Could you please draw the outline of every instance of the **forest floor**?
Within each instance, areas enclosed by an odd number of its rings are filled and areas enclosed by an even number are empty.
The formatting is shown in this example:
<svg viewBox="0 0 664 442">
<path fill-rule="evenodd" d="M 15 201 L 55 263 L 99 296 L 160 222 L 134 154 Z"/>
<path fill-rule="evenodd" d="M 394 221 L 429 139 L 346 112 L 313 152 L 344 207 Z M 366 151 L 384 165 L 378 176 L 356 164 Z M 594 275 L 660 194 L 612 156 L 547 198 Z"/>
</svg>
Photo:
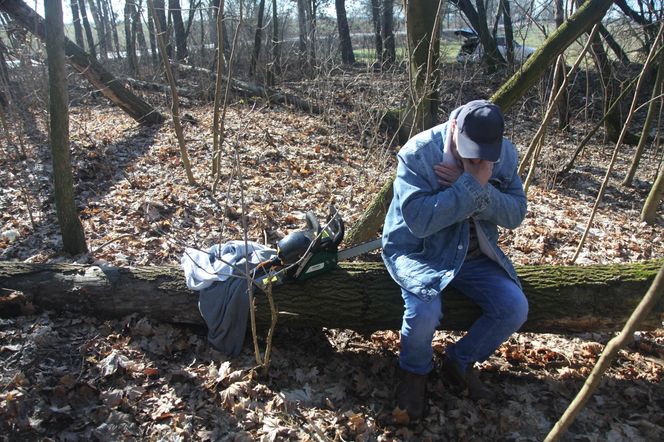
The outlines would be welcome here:
<svg viewBox="0 0 664 442">
<path fill-rule="evenodd" d="M 258 371 L 249 338 L 241 355 L 230 360 L 208 346 L 203 331 L 132 316 L 112 321 L 60 313 L 35 311 L 0 320 L 0 440 L 440 440 L 542 440 L 584 382 L 611 334 L 558 335 L 525 333 L 516 334 L 479 368 L 497 399 L 478 403 L 443 386 L 438 367 L 443 351 L 459 334 L 438 332 L 434 341 L 436 368 L 429 379 L 429 415 L 417 425 L 398 427 L 390 420 L 397 377 L 398 331 L 381 331 L 365 337 L 348 330 L 298 330 L 277 327 L 269 372 Z M 107 263 L 121 266 L 178 265 L 184 247 L 203 247 L 243 237 L 274 246 L 286 233 L 303 227 L 304 212 L 313 209 L 322 219 L 333 202 L 350 228 L 393 171 L 396 146 L 375 129 L 376 110 L 398 103 L 394 78 L 371 73 L 328 78 L 312 88 L 324 94 L 328 107 L 322 115 L 311 115 L 291 108 L 237 100 L 228 108 L 220 179 L 215 185 L 209 172 L 212 159 L 212 106 L 191 102 L 181 110 L 190 116 L 183 127 L 197 186 L 188 185 L 172 124 L 145 129 L 99 98 L 74 96 L 70 124 L 76 195 L 90 253 L 72 258 L 61 254 L 51 188 L 51 171 L 44 116 L 36 113 L 16 127 L 14 143 L 1 145 L 0 163 L 0 259 L 33 262 Z M 549 130 L 537 175 L 528 191 L 529 213 L 520 228 L 503 232 L 501 246 L 516 264 L 569 264 L 584 230 L 614 147 L 596 136 L 568 174 L 557 173 L 591 125 L 580 110 L 570 131 Z M 639 333 L 633 343 L 619 353 L 600 387 L 563 440 L 612 441 L 664 440 L 664 329 Z M 578 264 L 632 262 L 664 257 L 664 223 L 661 216 L 653 226 L 639 222 L 639 214 L 662 157 L 662 150 L 647 149 L 632 187 L 620 186 L 635 148 L 622 146 Z M 540 123 L 541 101 L 534 95 L 507 115 L 507 134 L 523 152 Z M 447 112 L 469 99 L 488 97 L 496 85 L 478 78 L 443 84 L 443 108 Z"/>
</svg>

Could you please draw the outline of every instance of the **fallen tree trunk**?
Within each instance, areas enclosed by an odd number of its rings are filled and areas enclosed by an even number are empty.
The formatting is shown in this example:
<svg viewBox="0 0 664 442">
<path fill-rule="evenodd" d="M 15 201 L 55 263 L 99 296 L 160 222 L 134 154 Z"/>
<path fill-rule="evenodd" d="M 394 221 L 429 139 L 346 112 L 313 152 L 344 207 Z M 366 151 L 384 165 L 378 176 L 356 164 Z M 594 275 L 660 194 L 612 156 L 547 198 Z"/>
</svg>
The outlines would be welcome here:
<svg viewBox="0 0 664 442">
<path fill-rule="evenodd" d="M 265 99 L 272 104 L 290 105 L 303 111 L 318 114 L 323 113 L 319 106 L 297 96 L 292 94 L 280 92 L 255 83 L 251 83 L 234 78 L 231 81 L 231 89 L 235 94 L 249 98 L 254 97 L 260 97 Z M 200 67 L 174 63 L 173 65 L 179 72 L 186 73 L 193 73 L 205 75 L 209 77 L 214 83 L 216 75 L 213 71 Z M 228 82 L 228 78 L 224 76 L 223 80 Z"/>
<path fill-rule="evenodd" d="M 119 317 L 135 313 L 168 322 L 203 324 L 197 308 L 197 294 L 186 288 L 180 267 L 150 267 L 128 268 L 86 266 L 66 264 L 29 264 L 17 262 L 0 262 L 0 287 L 24 292 L 35 305 L 45 309 L 75 312 L 106 317 Z M 543 332 L 618 331 L 647 290 L 663 261 L 650 261 L 635 264 L 580 266 L 524 266 L 517 268 L 530 304 L 529 319 L 521 330 Z M 274 298 L 280 313 L 279 326 L 345 328 L 366 332 L 383 329 L 398 329 L 401 323 L 402 303 L 399 289 L 389 276 L 382 263 L 342 263 L 339 269 L 302 283 L 290 283 L 274 288 Z M 442 328 L 452 330 L 466 329 L 478 315 L 478 307 L 451 289 L 444 292 L 444 316 Z M 645 329 L 661 327 L 664 304 L 661 300 L 641 326 Z M 264 295 L 258 293 L 257 298 L 259 322 L 269 324 L 269 309 Z"/>
<path fill-rule="evenodd" d="M 148 125 L 164 122 L 164 117 L 149 104 L 126 88 L 107 70 L 93 57 L 65 36 L 65 50 L 67 61 L 107 98 L 119 107 L 140 124 Z M 6 13 L 28 31 L 34 34 L 44 42 L 47 38 L 44 19 L 21 0 L 0 0 L 0 10 Z"/>
</svg>

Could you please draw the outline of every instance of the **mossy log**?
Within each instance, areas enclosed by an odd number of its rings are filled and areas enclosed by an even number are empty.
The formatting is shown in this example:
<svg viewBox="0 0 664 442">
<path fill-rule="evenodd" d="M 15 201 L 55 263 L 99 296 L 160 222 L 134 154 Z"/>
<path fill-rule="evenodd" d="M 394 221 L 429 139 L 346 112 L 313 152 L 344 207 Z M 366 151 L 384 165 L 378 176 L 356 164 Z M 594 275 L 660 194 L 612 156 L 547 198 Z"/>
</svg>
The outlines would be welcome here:
<svg viewBox="0 0 664 442">
<path fill-rule="evenodd" d="M 120 317 L 131 314 L 145 315 L 162 321 L 191 324 L 203 324 L 197 306 L 198 295 L 186 288 L 180 267 L 148 267 L 126 268 L 57 264 L 29 264 L 17 262 L 0 262 L 0 287 L 22 292 L 35 306 L 49 310 L 66 311 L 103 317 Z M 524 266 L 517 268 L 530 304 L 529 318 L 522 331 L 555 332 L 614 331 L 620 329 L 653 280 L 663 261 L 649 261 L 634 264 L 579 266 Z M 301 283 L 289 283 L 274 288 L 273 295 L 279 311 L 279 326 L 345 328 L 365 332 L 383 329 L 399 329 L 401 320 L 402 302 L 398 286 L 391 280 L 382 263 L 370 262 L 342 263 L 339 269 Z M 465 330 L 479 314 L 479 308 L 454 290 L 444 290 L 444 317 L 441 328 L 451 330 Z M 660 302 L 640 328 L 649 329 L 661 327 L 664 302 Z M 269 322 L 269 311 L 265 294 L 257 293 L 258 321 L 264 325 Z"/>
</svg>

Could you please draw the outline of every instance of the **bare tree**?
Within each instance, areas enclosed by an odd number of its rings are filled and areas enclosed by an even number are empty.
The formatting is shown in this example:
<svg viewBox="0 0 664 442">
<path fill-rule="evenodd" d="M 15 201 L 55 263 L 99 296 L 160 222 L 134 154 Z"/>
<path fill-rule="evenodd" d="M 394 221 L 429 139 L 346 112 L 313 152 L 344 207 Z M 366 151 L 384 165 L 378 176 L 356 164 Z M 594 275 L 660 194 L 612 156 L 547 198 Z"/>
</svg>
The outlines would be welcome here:
<svg viewBox="0 0 664 442">
<path fill-rule="evenodd" d="M 420 131 L 431 127 L 436 123 L 439 100 L 437 93 L 439 78 L 438 62 L 439 58 L 439 42 L 438 33 L 442 0 L 423 0 L 418 2 L 408 2 L 406 13 L 407 20 L 406 25 L 408 37 L 408 45 L 411 67 L 411 83 L 410 110 L 412 122 L 411 133 Z"/>
<path fill-rule="evenodd" d="M 82 48 L 84 48 L 83 31 L 81 24 L 81 21 L 79 11 L 78 0 L 70 0 L 70 7 L 72 15 L 72 23 L 74 28 L 76 45 L 77 44 Z"/>
<path fill-rule="evenodd" d="M 260 0 L 259 5 L 257 16 L 257 23 L 255 31 L 254 42 L 254 48 L 253 48 L 249 72 L 249 75 L 252 79 L 255 75 L 255 71 L 260 53 L 262 38 L 263 23 L 265 4 L 265 0 Z"/>
<path fill-rule="evenodd" d="M 335 0 L 335 7 L 337 18 L 337 25 L 339 36 L 340 48 L 342 63 L 347 64 L 351 64 L 355 63 L 355 58 L 353 50 L 349 27 L 346 13 L 345 0 Z"/>
<path fill-rule="evenodd" d="M 121 59 L 121 50 L 118 32 L 117 28 L 118 28 L 116 17 L 114 10 L 113 11 L 112 1 L 109 1 L 104 5 L 108 7 L 109 22 L 115 48 L 116 55 L 118 59 Z"/>
<path fill-rule="evenodd" d="M 180 61 L 184 60 L 188 57 L 187 42 L 187 37 L 182 16 L 181 6 L 179 0 L 169 0 L 169 11 L 172 19 L 176 44 L 176 59 Z"/>
<path fill-rule="evenodd" d="M 276 83 L 276 78 L 280 73 L 280 54 L 279 31 L 278 21 L 277 0 L 272 0 L 272 30 L 271 53 L 271 62 L 270 62 L 267 74 L 267 82 L 268 86 L 272 86 Z"/>
<path fill-rule="evenodd" d="M 100 56 L 102 60 L 106 60 L 108 57 L 108 47 L 106 37 L 105 27 L 97 5 L 94 0 L 89 0 L 90 10 L 92 14 L 96 29 L 99 43 L 99 48 Z"/>
<path fill-rule="evenodd" d="M 96 48 L 92 31 L 88 18 L 87 13 L 87 9 L 85 0 L 78 0 L 79 6 L 79 10 L 88 45 L 88 51 L 94 59 L 96 57 Z"/>
<path fill-rule="evenodd" d="M 133 12 L 132 21 L 132 33 L 136 42 L 134 44 L 143 56 L 148 53 L 148 48 L 143 29 L 141 17 L 142 4 L 142 0 L 138 0 L 135 4 Z M 152 15 L 148 14 L 150 17 Z"/>
<path fill-rule="evenodd" d="M 138 65 L 136 51 L 136 41 L 135 34 L 132 30 L 133 21 L 135 9 L 134 0 L 126 0 L 124 8 L 124 27 L 125 39 L 126 57 L 130 73 L 133 75 L 138 75 Z"/>
<path fill-rule="evenodd" d="M 568 102 L 569 100 L 567 91 L 565 90 L 561 92 L 563 94 L 557 102 L 558 124 L 558 128 L 562 129 L 569 124 Z M 563 57 L 559 57 L 557 61 L 559 65 L 555 72 L 557 72 L 553 80 L 552 91 L 558 91 L 560 87 L 563 83 L 565 78 L 565 65 Z M 555 0 L 555 16 L 556 26 L 559 27 L 564 23 L 565 17 L 564 0 Z"/>
<path fill-rule="evenodd" d="M 371 0 L 371 13 L 373 26 L 374 36 L 374 42 L 376 58 L 376 62 L 379 66 L 382 64 L 381 61 L 383 54 L 383 40 L 381 34 L 381 27 L 382 29 L 381 20 L 381 4 L 380 0 Z"/>
<path fill-rule="evenodd" d="M 381 35 L 383 51 L 382 57 L 382 63 L 385 64 L 390 65 L 394 63 L 396 59 L 396 45 L 394 33 L 394 0 L 383 0 L 382 5 L 382 18 Z"/>
<path fill-rule="evenodd" d="M 159 33 L 163 33 L 162 37 L 166 46 L 166 53 L 169 59 L 172 57 L 172 48 L 170 42 L 169 29 L 166 17 L 166 9 L 165 0 L 153 0 L 155 13 L 148 15 L 153 15 L 153 20 L 155 27 L 155 36 Z"/>
<path fill-rule="evenodd" d="M 87 252 L 87 247 L 83 228 L 78 215 L 75 201 L 69 142 L 69 124 L 67 78 L 65 68 L 65 45 L 62 3 L 58 1 L 45 2 L 45 23 L 47 36 L 46 43 L 46 48 L 48 56 L 49 88 L 50 144 L 52 156 L 55 203 L 58 220 L 62 236 L 64 250 L 72 254 Z"/>
</svg>

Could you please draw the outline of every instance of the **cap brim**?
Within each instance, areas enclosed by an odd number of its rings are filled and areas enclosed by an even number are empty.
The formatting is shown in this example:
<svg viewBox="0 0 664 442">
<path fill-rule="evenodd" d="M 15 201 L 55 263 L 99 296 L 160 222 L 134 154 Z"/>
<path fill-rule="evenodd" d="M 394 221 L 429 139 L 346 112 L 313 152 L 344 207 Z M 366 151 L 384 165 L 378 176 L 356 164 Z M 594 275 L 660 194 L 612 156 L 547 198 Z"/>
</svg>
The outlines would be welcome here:
<svg viewBox="0 0 664 442">
<path fill-rule="evenodd" d="M 461 131 L 457 131 L 457 151 L 462 158 L 471 159 L 480 158 L 478 159 L 494 162 L 496 162 L 500 157 L 502 145 L 502 140 L 497 143 L 476 143 L 468 137 Z"/>
</svg>

